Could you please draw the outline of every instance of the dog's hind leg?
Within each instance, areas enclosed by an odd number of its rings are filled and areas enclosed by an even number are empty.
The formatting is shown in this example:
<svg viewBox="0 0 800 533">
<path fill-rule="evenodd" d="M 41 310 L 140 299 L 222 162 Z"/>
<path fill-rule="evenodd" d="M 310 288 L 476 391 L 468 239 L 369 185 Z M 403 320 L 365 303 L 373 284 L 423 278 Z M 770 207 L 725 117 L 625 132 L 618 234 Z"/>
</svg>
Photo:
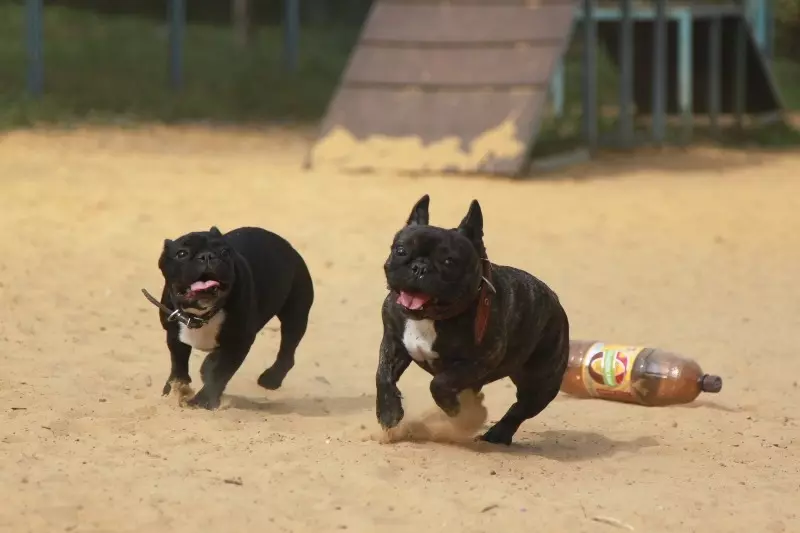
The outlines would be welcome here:
<svg viewBox="0 0 800 533">
<path fill-rule="evenodd" d="M 260 375 L 257 382 L 262 387 L 269 390 L 274 390 L 280 388 L 286 376 L 295 364 L 295 352 L 306 332 L 310 310 L 314 299 L 313 283 L 306 269 L 295 278 L 292 289 L 283 307 L 277 314 L 281 324 L 281 342 L 275 362 Z"/>
<path fill-rule="evenodd" d="M 569 355 L 569 336 L 568 327 L 564 316 L 565 323 L 564 327 L 556 327 L 549 338 L 543 338 L 524 366 L 509 376 L 517 389 L 517 400 L 502 418 L 487 431 L 480 439 L 492 443 L 510 445 L 514 435 L 522 423 L 538 415 L 555 399 L 559 392 Z"/>
<path fill-rule="evenodd" d="M 526 379 L 522 373 L 511 378 L 517 386 L 517 400 L 509 409 L 506 414 L 485 433 L 479 439 L 492 443 L 510 445 L 514 435 L 523 422 L 536 416 L 547 407 L 557 395 L 560 387 L 548 387 L 544 389 L 533 390 L 529 388 L 520 387 L 520 382 Z"/>
</svg>

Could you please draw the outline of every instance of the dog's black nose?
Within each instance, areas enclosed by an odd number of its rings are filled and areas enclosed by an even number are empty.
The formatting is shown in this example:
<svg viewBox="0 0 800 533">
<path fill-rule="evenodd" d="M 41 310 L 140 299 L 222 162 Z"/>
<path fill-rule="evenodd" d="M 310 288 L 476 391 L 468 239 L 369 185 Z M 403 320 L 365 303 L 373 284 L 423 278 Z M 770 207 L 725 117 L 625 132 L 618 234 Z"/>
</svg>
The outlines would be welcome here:
<svg viewBox="0 0 800 533">
<path fill-rule="evenodd" d="M 411 266 L 412 273 L 416 276 L 420 278 L 424 276 L 427 272 L 428 269 L 426 265 L 418 263 L 416 263 Z"/>
<path fill-rule="evenodd" d="M 214 258 L 215 260 L 215 255 L 211 252 L 206 251 L 208 252 L 202 252 L 196 256 L 196 259 L 201 262 L 206 263 L 210 263 Z"/>
</svg>

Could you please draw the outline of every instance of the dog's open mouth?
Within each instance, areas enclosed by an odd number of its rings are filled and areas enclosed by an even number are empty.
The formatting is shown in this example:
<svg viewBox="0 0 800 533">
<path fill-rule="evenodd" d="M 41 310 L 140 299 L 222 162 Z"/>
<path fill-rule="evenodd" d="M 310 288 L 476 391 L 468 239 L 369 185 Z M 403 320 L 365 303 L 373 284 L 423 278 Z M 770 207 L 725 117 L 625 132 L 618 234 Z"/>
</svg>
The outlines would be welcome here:
<svg viewBox="0 0 800 533">
<path fill-rule="evenodd" d="M 423 309 L 425 305 L 433 300 L 432 296 L 422 293 L 413 293 L 404 291 L 400 291 L 397 300 L 396 300 L 398 304 L 410 310 L 417 311 Z"/>
<path fill-rule="evenodd" d="M 213 276 L 203 274 L 197 281 L 195 281 L 185 290 L 185 295 L 189 297 L 206 296 L 213 296 L 218 293 L 222 286 L 219 280 L 213 278 Z"/>
</svg>

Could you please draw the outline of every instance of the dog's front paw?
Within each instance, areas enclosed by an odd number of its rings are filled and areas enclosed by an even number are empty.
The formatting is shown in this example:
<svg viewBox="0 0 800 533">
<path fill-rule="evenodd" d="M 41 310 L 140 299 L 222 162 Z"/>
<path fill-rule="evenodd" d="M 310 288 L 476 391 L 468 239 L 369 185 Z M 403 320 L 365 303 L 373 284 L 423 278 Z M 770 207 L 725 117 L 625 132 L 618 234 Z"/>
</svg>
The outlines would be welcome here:
<svg viewBox="0 0 800 533">
<path fill-rule="evenodd" d="M 259 377 L 257 381 L 258 385 L 268 390 L 276 390 L 280 388 L 287 374 L 288 373 L 274 366 L 264 371 Z"/>
<path fill-rule="evenodd" d="M 438 380 L 435 378 L 431 381 L 430 390 L 431 394 L 437 406 L 450 417 L 455 417 L 460 413 L 461 407 L 458 398 L 457 393 L 451 389 L 445 386 Z"/>
<path fill-rule="evenodd" d="M 404 410 L 402 404 L 402 400 L 399 391 L 387 391 L 379 394 L 377 402 L 377 417 L 379 422 L 383 429 L 390 429 L 398 425 L 404 416 Z"/>
<path fill-rule="evenodd" d="M 218 408 L 221 404 L 221 400 L 218 396 L 210 394 L 206 389 L 201 389 L 195 396 L 187 401 L 186 405 L 190 407 L 202 408 L 208 410 L 213 410 Z"/>
<path fill-rule="evenodd" d="M 181 393 L 186 390 L 190 390 L 190 385 L 192 381 L 190 377 L 182 378 L 177 378 L 170 376 L 167 380 L 162 390 L 162 396 L 168 396 L 172 391 L 174 387 L 177 393 Z"/>
<path fill-rule="evenodd" d="M 504 427 L 501 422 L 499 422 L 493 426 L 485 433 L 478 438 L 482 441 L 494 444 L 500 444 L 510 446 L 512 442 L 513 432 Z"/>
</svg>

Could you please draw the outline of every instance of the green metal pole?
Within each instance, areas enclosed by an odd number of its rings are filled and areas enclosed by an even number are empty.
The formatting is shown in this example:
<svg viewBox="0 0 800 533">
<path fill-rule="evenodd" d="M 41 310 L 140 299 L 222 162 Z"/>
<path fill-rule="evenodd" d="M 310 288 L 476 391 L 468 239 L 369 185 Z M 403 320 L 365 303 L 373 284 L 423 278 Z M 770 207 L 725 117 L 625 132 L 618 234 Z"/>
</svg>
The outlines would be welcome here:
<svg viewBox="0 0 800 533">
<path fill-rule="evenodd" d="M 186 22 L 186 0 L 169 0 L 168 7 L 169 31 L 169 74 L 170 84 L 173 89 L 180 89 L 183 85 L 183 58 L 184 38 Z"/>
<path fill-rule="evenodd" d="M 633 51 L 634 47 L 633 34 L 632 0 L 620 0 L 621 6 L 621 31 L 619 44 L 620 70 L 619 93 L 619 108 L 620 118 L 619 123 L 621 144 L 625 147 L 631 147 L 633 143 L 634 132 L 632 99 L 634 79 L 634 58 Z"/>
<path fill-rule="evenodd" d="M 43 93 L 44 73 L 43 44 L 43 0 L 26 0 L 25 6 L 26 22 L 27 79 L 27 90 L 32 96 L 39 97 Z"/>
<path fill-rule="evenodd" d="M 582 82 L 583 120 L 584 137 L 590 149 L 593 150 L 598 146 L 597 106 L 597 23 L 594 14 L 594 0 L 583 0 L 583 16 L 584 32 L 583 55 Z"/>
<path fill-rule="evenodd" d="M 658 147 L 665 142 L 666 110 L 666 71 L 667 63 L 666 4 L 665 0 L 655 0 L 654 38 L 653 77 L 653 101 L 652 110 L 653 116 L 652 129 L 653 141 Z"/>
<path fill-rule="evenodd" d="M 284 0 L 284 61 L 285 67 L 288 71 L 293 72 L 297 71 L 298 63 L 299 36 L 300 30 L 300 0 Z"/>
<path fill-rule="evenodd" d="M 719 117 L 721 110 L 721 88 L 722 34 L 722 17 L 717 15 L 711 18 L 709 26 L 709 67 L 708 74 L 709 78 L 708 83 L 708 109 L 710 121 L 711 132 L 714 137 L 719 138 Z"/>
</svg>

